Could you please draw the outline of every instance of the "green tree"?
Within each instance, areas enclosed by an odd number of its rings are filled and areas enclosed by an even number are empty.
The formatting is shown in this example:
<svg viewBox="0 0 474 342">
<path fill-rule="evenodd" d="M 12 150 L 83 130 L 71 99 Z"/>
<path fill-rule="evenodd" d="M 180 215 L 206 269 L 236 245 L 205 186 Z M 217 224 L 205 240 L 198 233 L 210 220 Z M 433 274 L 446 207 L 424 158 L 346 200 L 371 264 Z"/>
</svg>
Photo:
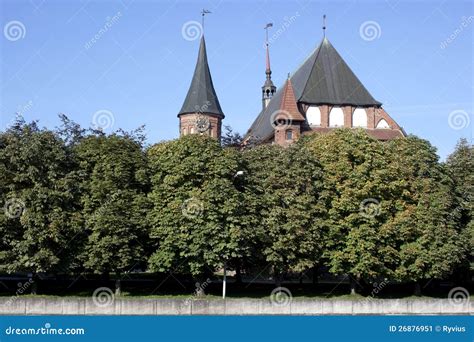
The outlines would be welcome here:
<svg viewBox="0 0 474 342">
<path fill-rule="evenodd" d="M 39 128 L 35 122 L 26 124 L 22 119 L 18 119 L 12 127 L 0 134 L 0 190 L 3 209 L 0 213 L 0 234 L 2 238 L 0 244 L 0 270 L 4 272 L 29 272 L 35 280 L 37 274 L 49 272 L 67 272 L 71 265 L 77 250 L 74 239 L 79 232 L 77 222 L 81 220 L 78 211 L 78 178 L 73 160 L 64 142 L 55 132 Z M 36 284 L 31 291 L 36 293 Z"/>
<path fill-rule="evenodd" d="M 474 270 L 474 184 L 474 146 L 465 139 L 460 139 L 453 153 L 447 158 L 447 165 L 450 173 L 455 182 L 456 192 L 459 198 L 461 213 L 461 221 L 460 223 L 466 237 L 469 242 L 466 255 L 466 260 L 471 262 L 471 270 Z"/>
<path fill-rule="evenodd" d="M 149 149 L 148 153 L 151 172 L 152 190 L 150 196 L 154 208 L 149 212 L 149 220 L 151 224 L 151 237 L 154 242 L 154 252 L 149 261 L 150 268 L 154 271 L 161 272 L 171 271 L 191 274 L 198 278 L 210 273 L 235 259 L 241 258 L 246 251 L 245 241 L 248 237 L 245 230 L 246 226 L 243 205 L 243 194 L 238 188 L 241 176 L 238 153 L 235 149 L 223 149 L 215 139 L 198 135 L 189 135 L 176 140 L 156 144 Z"/>
<path fill-rule="evenodd" d="M 242 143 L 243 139 L 241 135 L 237 132 L 234 132 L 230 125 L 226 125 L 224 126 L 225 132 L 225 134 L 223 135 L 221 140 L 222 146 L 227 147 L 240 147 Z"/>
<path fill-rule="evenodd" d="M 449 275 L 460 261 L 463 250 L 463 239 L 459 232 L 459 207 L 454 194 L 454 184 L 443 165 L 439 163 L 436 151 L 428 142 L 412 136 L 398 139 L 385 143 L 372 139 L 362 130 L 348 130 L 340 129 L 326 135 L 317 136 L 307 140 L 323 166 L 325 187 L 329 210 L 329 230 L 326 253 L 331 271 L 336 274 L 347 274 L 352 278 L 369 281 L 383 277 L 403 281 L 416 281 L 418 292 L 420 281 L 432 278 L 441 278 Z"/>
<path fill-rule="evenodd" d="M 442 278 L 448 276 L 461 261 L 466 247 L 465 241 L 461 233 L 460 220 L 460 207 L 455 192 L 455 185 L 445 166 L 439 163 L 435 148 L 429 142 L 413 136 L 402 139 L 393 140 L 388 144 L 391 154 L 392 163 L 389 168 L 397 173 L 398 211 L 387 224 L 399 231 L 399 240 L 397 246 L 399 253 L 399 263 L 395 273 L 396 279 L 416 282 L 416 293 L 420 294 L 420 281 L 433 278 Z"/>
<path fill-rule="evenodd" d="M 322 241 L 324 228 L 325 208 L 324 204 L 321 200 L 322 175 L 319 163 L 313 154 L 303 144 L 296 144 L 286 149 L 275 145 L 264 145 L 244 151 L 244 158 L 248 167 L 248 176 L 246 180 L 246 208 L 253 221 L 257 237 L 254 246 L 254 250 L 261 254 L 261 258 L 270 265 L 274 273 L 276 283 L 280 284 L 283 274 L 291 272 L 302 272 L 314 267 L 319 264 L 323 245 Z"/>
<path fill-rule="evenodd" d="M 140 141 L 130 136 L 119 134 L 114 134 L 107 136 L 98 131 L 83 138 L 76 147 L 77 157 L 82 178 L 81 182 L 83 214 L 87 236 L 82 257 L 86 269 L 98 274 L 103 274 L 107 279 L 111 273 L 116 274 L 116 294 L 121 295 L 121 284 L 120 280 L 123 274 L 146 262 L 148 228 L 146 220 L 146 214 L 148 207 L 146 196 L 148 185 L 148 174 L 146 157 Z"/>
<path fill-rule="evenodd" d="M 382 225 L 394 212 L 396 204 L 393 180 L 396 176 L 395 172 L 387 169 L 390 161 L 384 144 L 372 138 L 363 130 L 353 130 L 339 129 L 327 134 L 310 136 L 304 142 L 319 160 L 323 169 L 324 185 L 323 198 L 328 209 L 328 217 L 326 222 L 328 230 L 324 254 L 331 272 L 337 275 L 347 274 L 351 282 L 351 293 L 355 293 L 356 283 L 362 280 L 369 281 L 392 276 L 397 262 L 396 239 L 397 232 L 394 228 Z"/>
</svg>

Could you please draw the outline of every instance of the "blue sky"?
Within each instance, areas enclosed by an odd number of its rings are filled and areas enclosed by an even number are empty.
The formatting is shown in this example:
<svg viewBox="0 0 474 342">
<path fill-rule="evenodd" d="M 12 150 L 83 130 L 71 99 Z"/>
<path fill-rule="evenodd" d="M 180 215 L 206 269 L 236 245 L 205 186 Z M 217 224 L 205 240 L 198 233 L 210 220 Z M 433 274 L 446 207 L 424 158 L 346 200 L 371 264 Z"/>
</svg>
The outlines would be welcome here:
<svg viewBox="0 0 474 342">
<path fill-rule="evenodd" d="M 323 14 L 327 14 L 327 37 L 371 93 L 406 131 L 431 141 L 443 159 L 452 151 L 457 140 L 463 136 L 472 142 L 474 128 L 473 105 L 473 48 L 474 10 L 470 1 L 279 1 L 174 1 L 0 0 L 0 98 L 0 129 L 4 130 L 19 111 L 28 120 L 38 119 L 41 125 L 53 128 L 59 124 L 57 113 L 64 113 L 83 126 L 90 126 L 97 112 L 113 116 L 113 124 L 108 131 L 121 128 L 129 131 L 145 123 L 149 143 L 176 138 L 179 132 L 177 115 L 188 90 L 197 57 L 199 40 L 182 32 L 193 21 L 200 21 L 200 10 L 205 8 L 213 12 L 206 17 L 206 39 L 210 66 L 215 87 L 226 118 L 224 122 L 244 134 L 261 108 L 261 87 L 265 78 L 264 27 L 269 21 L 274 24 L 271 32 L 271 59 L 274 83 L 279 87 L 322 40 L 321 20 Z"/>
</svg>

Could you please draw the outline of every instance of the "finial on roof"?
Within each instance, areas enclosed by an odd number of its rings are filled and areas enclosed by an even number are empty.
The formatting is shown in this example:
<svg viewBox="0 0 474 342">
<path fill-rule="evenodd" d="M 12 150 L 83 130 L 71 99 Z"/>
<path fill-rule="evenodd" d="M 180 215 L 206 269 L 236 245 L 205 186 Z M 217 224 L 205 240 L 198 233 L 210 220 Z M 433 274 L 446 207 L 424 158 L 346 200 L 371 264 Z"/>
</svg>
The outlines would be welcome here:
<svg viewBox="0 0 474 342">
<path fill-rule="evenodd" d="M 269 28 L 273 27 L 273 23 L 267 23 L 264 28 L 266 32 L 265 40 L 266 58 L 266 70 L 265 68 L 266 79 L 264 84 L 262 87 L 262 105 L 264 110 L 268 104 L 270 100 L 276 92 L 276 88 L 273 83 L 271 79 L 271 75 L 272 73 L 270 63 L 269 47 L 268 30 Z"/>
<path fill-rule="evenodd" d="M 201 12 L 202 20 L 202 29 L 204 34 L 204 18 L 206 14 L 208 14 L 212 13 L 211 11 L 204 9 L 203 8 Z"/>
<path fill-rule="evenodd" d="M 290 73 L 287 74 L 287 78 L 289 81 L 290 77 Z"/>
<path fill-rule="evenodd" d="M 323 27 L 322 25 L 323 32 L 323 36 L 325 39 L 326 25 L 326 16 L 324 13 L 323 18 Z"/>
<path fill-rule="evenodd" d="M 266 38 L 265 42 L 266 46 L 266 69 L 267 79 L 271 72 L 270 62 L 269 51 L 269 46 L 268 33 L 268 29 L 272 27 L 273 27 L 273 23 L 267 23 L 265 27 L 264 28 L 266 32 Z"/>
<path fill-rule="evenodd" d="M 265 27 L 264 28 L 266 31 L 266 44 L 268 47 L 268 29 L 271 27 L 273 27 L 273 23 L 267 23 Z"/>
</svg>

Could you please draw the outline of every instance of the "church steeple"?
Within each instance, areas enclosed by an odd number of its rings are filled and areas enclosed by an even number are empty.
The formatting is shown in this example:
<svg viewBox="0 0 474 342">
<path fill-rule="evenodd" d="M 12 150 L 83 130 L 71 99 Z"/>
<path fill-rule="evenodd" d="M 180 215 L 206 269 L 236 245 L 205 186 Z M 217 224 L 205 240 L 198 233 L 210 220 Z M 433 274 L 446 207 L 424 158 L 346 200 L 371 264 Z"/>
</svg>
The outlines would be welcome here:
<svg viewBox="0 0 474 342">
<path fill-rule="evenodd" d="M 178 114 L 180 122 L 180 135 L 193 134 L 199 133 L 209 135 L 220 140 L 222 120 L 224 118 L 224 114 L 221 108 L 213 83 L 208 63 L 205 40 L 203 35 L 201 38 L 198 57 L 191 84 L 182 107 Z"/>
<path fill-rule="evenodd" d="M 265 109 L 276 91 L 276 88 L 273 83 L 271 79 L 271 75 L 272 73 L 270 63 L 269 47 L 268 36 L 268 29 L 274 25 L 272 23 L 268 23 L 265 27 L 266 33 L 266 71 L 265 69 L 266 79 L 264 84 L 262 87 L 262 108 Z"/>
</svg>

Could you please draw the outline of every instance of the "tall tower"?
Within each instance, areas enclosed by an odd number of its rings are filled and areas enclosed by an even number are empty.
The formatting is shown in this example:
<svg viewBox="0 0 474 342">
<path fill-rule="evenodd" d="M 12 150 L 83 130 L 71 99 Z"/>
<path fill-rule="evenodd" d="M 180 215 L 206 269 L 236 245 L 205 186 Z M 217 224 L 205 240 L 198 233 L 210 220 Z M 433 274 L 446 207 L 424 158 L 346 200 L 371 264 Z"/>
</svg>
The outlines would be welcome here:
<svg viewBox="0 0 474 342">
<path fill-rule="evenodd" d="M 262 88 L 262 109 L 265 109 L 276 91 L 276 88 L 273 83 L 271 79 L 271 73 L 272 75 L 270 64 L 269 48 L 268 35 L 268 29 L 274 25 L 272 23 L 268 23 L 265 28 L 266 32 L 266 72 L 265 70 L 266 78 L 265 82 Z"/>
<path fill-rule="evenodd" d="M 197 61 L 190 87 L 182 107 L 178 114 L 179 121 L 180 135 L 195 134 L 204 134 L 215 138 L 220 141 L 221 137 L 221 132 L 222 120 L 225 117 L 219 102 L 214 88 L 208 62 L 204 34 L 201 38 L 199 52 Z"/>
</svg>

